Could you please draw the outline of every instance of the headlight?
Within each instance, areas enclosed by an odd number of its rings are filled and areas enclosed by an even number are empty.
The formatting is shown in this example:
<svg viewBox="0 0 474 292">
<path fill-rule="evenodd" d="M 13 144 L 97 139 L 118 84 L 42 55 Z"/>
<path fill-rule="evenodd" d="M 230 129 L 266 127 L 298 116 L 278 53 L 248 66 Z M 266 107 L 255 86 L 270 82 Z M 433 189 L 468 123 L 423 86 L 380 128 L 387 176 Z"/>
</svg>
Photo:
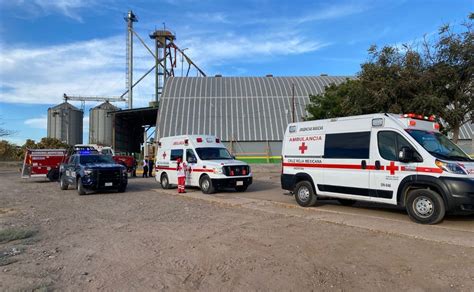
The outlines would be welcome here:
<svg viewBox="0 0 474 292">
<path fill-rule="evenodd" d="M 84 172 L 85 175 L 89 175 L 93 173 L 93 170 L 91 169 L 85 169 Z"/>
<path fill-rule="evenodd" d="M 218 167 L 214 168 L 214 173 L 217 174 L 222 174 L 223 172 L 223 168 L 221 167 Z"/>
<path fill-rule="evenodd" d="M 455 174 L 467 175 L 467 171 L 459 164 L 458 163 L 446 162 L 438 160 L 435 161 L 437 162 L 435 162 L 438 167 L 444 171 Z"/>
</svg>

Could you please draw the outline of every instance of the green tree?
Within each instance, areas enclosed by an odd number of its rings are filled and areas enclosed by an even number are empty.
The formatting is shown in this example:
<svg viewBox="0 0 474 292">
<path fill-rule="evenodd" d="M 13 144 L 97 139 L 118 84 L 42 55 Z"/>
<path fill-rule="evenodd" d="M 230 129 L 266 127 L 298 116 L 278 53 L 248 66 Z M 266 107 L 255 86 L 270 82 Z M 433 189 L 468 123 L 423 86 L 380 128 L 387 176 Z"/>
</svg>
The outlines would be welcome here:
<svg viewBox="0 0 474 292">
<path fill-rule="evenodd" d="M 402 47 L 386 46 L 379 49 L 374 45 L 368 49 L 369 57 L 368 61 L 361 65 L 361 71 L 356 75 L 356 79 L 347 81 L 339 85 L 330 85 L 322 95 L 310 96 L 310 103 L 307 108 L 308 114 L 307 119 L 319 119 L 379 112 L 389 112 L 400 113 L 413 112 L 426 115 L 434 114 L 442 118 L 447 129 L 453 132 L 453 138 L 456 143 L 460 126 L 474 119 L 474 103 L 472 95 L 474 91 L 474 37 L 472 27 L 473 13 L 463 26 L 465 31 L 455 33 L 449 25 L 441 27 L 435 40 L 431 42 L 427 40 L 423 43 L 422 50 L 418 50 L 406 45 Z"/>
</svg>

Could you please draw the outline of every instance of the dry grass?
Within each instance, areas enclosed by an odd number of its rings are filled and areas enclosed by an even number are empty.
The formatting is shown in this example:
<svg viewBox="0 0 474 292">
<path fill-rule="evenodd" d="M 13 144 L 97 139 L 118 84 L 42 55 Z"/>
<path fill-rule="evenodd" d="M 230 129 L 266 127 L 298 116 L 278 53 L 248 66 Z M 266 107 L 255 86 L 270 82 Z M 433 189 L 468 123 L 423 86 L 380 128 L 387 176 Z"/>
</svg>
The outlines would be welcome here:
<svg viewBox="0 0 474 292">
<path fill-rule="evenodd" d="M 29 238 L 35 235 L 36 231 L 31 229 L 13 228 L 7 228 L 9 229 L 0 230 L 0 243 L 4 243 L 12 241 L 24 239 Z"/>
</svg>

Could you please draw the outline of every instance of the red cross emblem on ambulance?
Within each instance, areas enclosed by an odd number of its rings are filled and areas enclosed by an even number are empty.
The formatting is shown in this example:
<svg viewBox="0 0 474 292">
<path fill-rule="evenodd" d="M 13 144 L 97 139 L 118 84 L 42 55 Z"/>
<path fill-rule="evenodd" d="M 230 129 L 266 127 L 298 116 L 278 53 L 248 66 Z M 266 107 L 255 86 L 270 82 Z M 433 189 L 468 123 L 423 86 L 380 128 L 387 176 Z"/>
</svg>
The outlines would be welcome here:
<svg viewBox="0 0 474 292">
<path fill-rule="evenodd" d="M 396 164 L 392 161 L 389 166 L 386 166 L 386 170 L 390 171 L 390 175 L 395 175 L 395 171 L 398 171 L 399 169 L 399 167 L 395 165 Z"/>
<path fill-rule="evenodd" d="M 299 149 L 302 155 L 303 153 L 304 155 L 304 152 L 308 149 L 307 145 L 305 145 L 304 141 L 299 147 Z"/>
</svg>

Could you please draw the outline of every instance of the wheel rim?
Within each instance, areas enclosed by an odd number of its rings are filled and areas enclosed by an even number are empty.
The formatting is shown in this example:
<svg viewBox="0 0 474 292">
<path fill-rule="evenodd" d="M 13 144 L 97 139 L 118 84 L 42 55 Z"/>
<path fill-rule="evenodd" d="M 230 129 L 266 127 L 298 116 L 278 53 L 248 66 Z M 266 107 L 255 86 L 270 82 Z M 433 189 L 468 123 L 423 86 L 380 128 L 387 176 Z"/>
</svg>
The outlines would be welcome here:
<svg viewBox="0 0 474 292">
<path fill-rule="evenodd" d="M 163 176 L 162 179 L 162 186 L 164 186 L 164 187 L 168 185 L 168 180 L 166 176 Z"/>
<path fill-rule="evenodd" d="M 413 203 L 413 208 L 418 217 L 427 218 L 429 217 L 433 214 L 434 210 L 434 205 L 432 200 L 425 196 L 420 196 L 415 199 Z"/>
<path fill-rule="evenodd" d="M 204 179 L 202 183 L 202 186 L 201 186 L 204 191 L 207 191 L 210 185 L 209 181 L 206 179 Z"/>
<path fill-rule="evenodd" d="M 63 187 L 64 187 L 64 181 L 62 178 L 60 181 L 60 186 Z"/>
<path fill-rule="evenodd" d="M 297 195 L 300 201 L 305 202 L 309 200 L 310 194 L 310 190 L 305 186 L 299 187 Z"/>
</svg>

